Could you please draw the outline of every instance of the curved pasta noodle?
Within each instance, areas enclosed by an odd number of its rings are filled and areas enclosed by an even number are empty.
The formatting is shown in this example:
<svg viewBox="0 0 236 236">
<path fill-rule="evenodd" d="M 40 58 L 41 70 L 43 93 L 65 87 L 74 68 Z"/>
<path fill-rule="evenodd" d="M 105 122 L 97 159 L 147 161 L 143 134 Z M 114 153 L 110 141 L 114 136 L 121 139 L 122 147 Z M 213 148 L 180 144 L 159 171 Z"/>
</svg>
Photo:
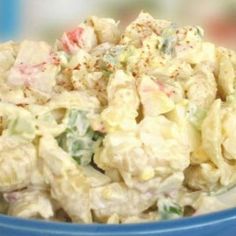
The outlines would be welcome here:
<svg viewBox="0 0 236 236">
<path fill-rule="evenodd" d="M 12 216 L 15 216 L 27 218 L 39 218 L 48 219 L 54 216 L 54 204 L 50 196 L 49 192 L 39 189 L 28 189 L 21 191 L 17 192 L 13 192 L 4 194 L 5 199 L 9 202 L 8 214 Z"/>
<path fill-rule="evenodd" d="M 3 128 L 2 133 L 2 135 L 7 135 L 12 136 L 10 135 L 15 135 L 30 141 L 34 139 L 36 134 L 35 129 L 35 122 L 34 118 L 31 114 L 30 112 L 25 109 L 12 104 L 9 104 L 4 102 L 0 102 L 0 118 L 1 116 L 5 127 L 1 127 Z"/>
<path fill-rule="evenodd" d="M 55 199 L 71 218 L 75 222 L 83 222 L 88 223 L 92 221 L 89 202 L 89 184 L 86 178 L 73 159 L 57 145 L 56 140 L 51 136 L 43 136 L 40 142 L 39 151 L 39 156 L 43 159 L 44 165 L 44 176 L 47 182 L 50 184 L 52 197 Z"/>
<path fill-rule="evenodd" d="M 208 108 L 212 104 L 216 97 L 217 90 L 217 86 L 213 72 L 210 67 L 205 65 L 201 65 L 196 68 L 193 75 L 191 77 L 186 83 L 187 97 L 189 101 L 202 108 Z"/>
<path fill-rule="evenodd" d="M 229 160 L 234 160 L 236 159 L 235 144 L 236 138 L 234 130 L 235 130 L 236 124 L 236 110 L 234 104 L 228 104 L 222 108 L 222 149 L 224 157 Z"/>
<path fill-rule="evenodd" d="M 233 175 L 234 169 L 233 171 L 234 168 L 224 161 L 222 154 L 221 139 L 222 141 L 222 132 L 221 134 L 222 127 L 221 116 L 218 115 L 221 113 L 221 102 L 220 100 L 216 100 L 212 105 L 209 112 L 202 125 L 202 140 L 203 148 L 208 155 L 211 161 L 220 169 L 221 173 L 221 184 L 223 185 L 227 185 L 230 183 L 235 182 L 235 175 Z"/>
<path fill-rule="evenodd" d="M 90 21 L 93 26 L 98 39 L 98 42 L 101 43 L 107 42 L 112 43 L 118 43 L 118 42 L 120 38 L 120 32 L 118 28 L 118 22 L 117 24 L 114 20 L 105 18 L 99 18 L 94 16 L 90 18 L 89 17 L 88 21 L 90 24 Z"/>
<path fill-rule="evenodd" d="M 217 80 L 219 88 L 221 95 L 224 98 L 233 93 L 234 93 L 235 89 L 236 66 L 236 53 L 231 50 L 230 50 L 223 48 L 218 48 L 217 51 L 217 56 L 219 65 L 218 66 L 218 76 Z"/>
<path fill-rule="evenodd" d="M 30 105 L 26 108 L 34 115 L 35 119 L 37 130 L 38 135 L 43 135 L 49 133 L 55 137 L 62 133 L 67 127 L 67 123 L 66 116 L 71 109 L 76 109 L 87 112 L 89 117 L 92 120 L 96 113 L 98 113 L 100 109 L 100 105 L 98 100 L 93 96 L 86 92 L 80 92 L 74 91 L 72 92 L 64 92 L 58 95 L 55 95 L 48 103 L 43 106 L 39 105 Z"/>
<path fill-rule="evenodd" d="M 200 165 L 194 166 L 190 166 L 185 172 L 185 181 L 188 187 L 189 187 L 195 190 L 214 191 L 216 191 L 220 187 L 219 183 L 221 175 L 220 170 L 212 165 L 212 163 L 201 163 Z"/>
<path fill-rule="evenodd" d="M 97 217 L 101 220 L 108 220 L 109 216 L 116 213 L 119 216 L 124 217 L 131 216 L 135 216 L 147 209 L 154 204 L 157 197 L 153 194 L 147 192 L 145 193 L 141 193 L 136 190 L 128 188 L 125 184 L 121 183 L 113 183 L 108 185 L 96 188 L 92 188 L 90 191 L 91 207 Z M 127 201 L 129 204 L 127 205 Z"/>
<path fill-rule="evenodd" d="M 23 139 L 12 136 L 8 137 L 9 136 L 0 137 L 0 191 L 3 192 L 16 190 L 25 187 L 29 184 L 32 173 L 36 164 L 36 150 L 33 144 L 29 143 Z"/>
<path fill-rule="evenodd" d="M 5 78 L 5 76 L 2 78 L 2 75 L 12 67 L 16 58 L 17 50 L 17 44 L 16 44 L 12 42 L 6 42 L 8 43 L 1 44 L 0 47 L 0 72 L 1 74 L 0 81 L 3 82 L 2 79 L 6 79 Z"/>
<path fill-rule="evenodd" d="M 229 128 L 229 121 L 231 125 L 235 124 L 232 120 L 234 116 L 233 107 L 230 107 L 230 104 L 226 105 L 225 103 L 223 107 L 221 100 L 217 99 L 212 105 L 207 115 L 202 124 L 201 132 L 202 136 L 202 143 L 200 148 L 193 153 L 193 158 L 195 158 L 198 165 L 189 167 L 185 173 L 186 183 L 192 188 L 199 189 L 207 191 L 212 190 L 216 191 L 218 189 L 223 188 L 223 186 L 231 186 L 235 184 L 236 180 L 236 176 L 234 173 L 236 167 L 234 163 L 227 162 L 226 159 L 230 160 L 234 158 L 233 149 L 232 143 L 234 139 L 234 135 L 231 130 L 232 130 L 232 125 Z"/>
<path fill-rule="evenodd" d="M 51 194 L 53 198 L 57 200 L 60 205 L 66 212 L 69 215 L 73 222 L 82 223 L 91 223 L 92 219 L 90 210 L 89 189 L 89 185 L 83 174 L 80 174 L 76 171 L 73 175 L 73 173 L 69 174 L 65 177 L 59 177 L 55 178 L 53 183 L 51 183 Z"/>
<path fill-rule="evenodd" d="M 202 138 L 203 148 L 208 155 L 211 160 L 219 169 L 223 161 L 221 154 L 221 118 L 219 115 L 221 111 L 221 102 L 220 100 L 216 100 L 209 111 L 207 116 L 203 122 L 202 127 Z"/>
<path fill-rule="evenodd" d="M 85 91 L 73 91 L 69 92 L 65 91 L 65 92 L 55 95 L 50 101 L 47 105 L 50 109 L 65 108 L 70 109 L 75 108 L 83 110 L 89 110 L 87 111 L 93 110 L 98 111 L 99 109 L 99 101 L 95 98 L 97 97 L 92 96 L 88 93 Z"/>
</svg>

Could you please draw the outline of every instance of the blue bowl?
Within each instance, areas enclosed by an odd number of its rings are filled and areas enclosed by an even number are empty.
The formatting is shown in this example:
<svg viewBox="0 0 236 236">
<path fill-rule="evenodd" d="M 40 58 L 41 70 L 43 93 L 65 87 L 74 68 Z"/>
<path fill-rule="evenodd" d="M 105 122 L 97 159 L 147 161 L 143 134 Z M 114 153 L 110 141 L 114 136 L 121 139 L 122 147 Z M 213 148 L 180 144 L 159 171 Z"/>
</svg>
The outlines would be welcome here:
<svg viewBox="0 0 236 236">
<path fill-rule="evenodd" d="M 0 215 L 0 236 L 212 236 L 236 236 L 236 208 L 200 216 L 165 221 L 136 224 L 112 225 L 104 225 L 100 224 L 84 225 L 64 223 L 46 222 L 45 221 L 29 220 Z"/>
<path fill-rule="evenodd" d="M 21 13 L 21 0 L 0 0 L 0 42 L 8 41 L 17 37 L 19 33 L 19 30 L 21 22 L 20 11 Z"/>
</svg>

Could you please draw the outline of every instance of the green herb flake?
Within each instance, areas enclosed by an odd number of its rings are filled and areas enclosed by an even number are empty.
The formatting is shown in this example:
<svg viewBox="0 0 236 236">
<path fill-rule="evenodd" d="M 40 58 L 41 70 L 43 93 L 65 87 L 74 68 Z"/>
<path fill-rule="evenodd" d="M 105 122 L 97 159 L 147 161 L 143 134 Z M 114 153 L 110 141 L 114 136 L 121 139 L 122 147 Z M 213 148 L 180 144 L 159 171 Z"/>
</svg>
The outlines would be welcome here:
<svg viewBox="0 0 236 236">
<path fill-rule="evenodd" d="M 163 198 L 159 199 L 158 204 L 158 209 L 161 219 L 165 220 L 166 219 L 173 219 L 178 218 L 182 216 L 183 216 L 183 208 L 171 199 L 167 197 L 165 198 Z"/>
</svg>

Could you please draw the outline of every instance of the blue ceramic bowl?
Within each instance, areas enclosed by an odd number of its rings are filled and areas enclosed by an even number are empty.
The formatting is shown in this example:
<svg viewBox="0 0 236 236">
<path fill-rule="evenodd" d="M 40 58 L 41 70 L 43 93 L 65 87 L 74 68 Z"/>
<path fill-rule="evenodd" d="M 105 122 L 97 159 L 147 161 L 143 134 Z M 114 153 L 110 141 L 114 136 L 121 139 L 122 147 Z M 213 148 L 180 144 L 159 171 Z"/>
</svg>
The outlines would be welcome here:
<svg viewBox="0 0 236 236">
<path fill-rule="evenodd" d="M 214 236 L 236 236 L 236 208 L 232 209 L 200 216 L 181 219 L 147 223 L 136 224 L 116 225 L 102 225 L 98 224 L 88 225 L 83 225 L 64 223 L 59 223 L 22 219 L 0 215 L 0 236 Z"/>
</svg>

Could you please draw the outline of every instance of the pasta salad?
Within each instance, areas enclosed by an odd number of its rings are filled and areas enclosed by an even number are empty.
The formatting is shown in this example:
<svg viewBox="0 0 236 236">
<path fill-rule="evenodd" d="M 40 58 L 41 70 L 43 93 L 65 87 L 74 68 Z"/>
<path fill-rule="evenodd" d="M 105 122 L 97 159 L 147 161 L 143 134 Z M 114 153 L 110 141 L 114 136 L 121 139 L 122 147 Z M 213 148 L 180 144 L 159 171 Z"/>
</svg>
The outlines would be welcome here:
<svg viewBox="0 0 236 236">
<path fill-rule="evenodd" d="M 106 18 L 90 17 L 74 29 L 65 33 L 51 46 L 46 42 L 26 40 L 20 43 L 7 42 L 0 45 L 0 212 L 12 216 L 78 223 L 105 223 L 110 224 L 129 223 L 178 218 L 206 213 L 236 206 L 236 192 L 233 188 L 236 184 L 236 87 L 236 53 L 232 50 L 217 46 L 204 40 L 204 31 L 198 26 L 180 26 L 168 21 L 155 19 L 147 13 L 143 12 L 121 33 L 118 22 Z"/>
</svg>

